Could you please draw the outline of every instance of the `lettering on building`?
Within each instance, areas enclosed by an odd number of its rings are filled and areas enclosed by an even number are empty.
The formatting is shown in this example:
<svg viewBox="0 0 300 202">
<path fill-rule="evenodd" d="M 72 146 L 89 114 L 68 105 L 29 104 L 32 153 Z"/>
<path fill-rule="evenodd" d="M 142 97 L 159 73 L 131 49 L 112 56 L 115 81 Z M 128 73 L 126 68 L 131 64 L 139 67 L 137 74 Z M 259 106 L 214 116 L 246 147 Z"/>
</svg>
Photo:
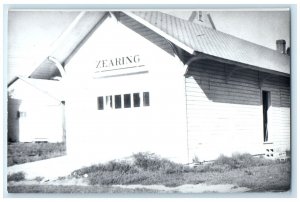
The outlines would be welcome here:
<svg viewBox="0 0 300 202">
<path fill-rule="evenodd" d="M 140 56 L 138 55 L 131 55 L 133 56 L 128 56 L 118 57 L 110 59 L 102 59 L 98 61 L 97 62 L 96 69 L 102 71 L 108 71 L 112 70 L 121 69 L 131 68 L 143 66 L 144 65 L 140 65 Z"/>
</svg>

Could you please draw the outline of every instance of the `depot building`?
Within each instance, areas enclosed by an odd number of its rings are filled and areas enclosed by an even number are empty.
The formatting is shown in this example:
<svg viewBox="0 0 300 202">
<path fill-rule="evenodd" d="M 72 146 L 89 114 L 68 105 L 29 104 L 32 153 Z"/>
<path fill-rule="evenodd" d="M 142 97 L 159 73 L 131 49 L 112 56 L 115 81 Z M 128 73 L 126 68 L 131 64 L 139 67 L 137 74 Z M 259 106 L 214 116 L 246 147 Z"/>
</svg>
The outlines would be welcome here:
<svg viewBox="0 0 300 202">
<path fill-rule="evenodd" d="M 243 40 L 202 25 L 159 12 L 112 12 L 93 11 L 80 14 L 57 42 L 56 49 L 49 52 L 31 74 L 24 78 L 16 78 L 9 86 L 9 90 L 14 89 L 23 82 L 48 95 L 49 99 L 55 100 L 56 116 L 45 111 L 39 116 L 41 121 L 45 117 L 54 117 L 52 120 L 45 118 L 43 128 L 47 131 L 47 123 L 55 126 L 67 144 L 67 155 L 76 156 L 84 156 L 95 161 L 104 161 L 128 156 L 138 152 L 152 152 L 175 161 L 188 163 L 197 158 L 202 161 L 215 159 L 221 154 L 230 155 L 235 152 L 265 155 L 273 157 L 290 150 L 290 57 L 286 52 L 285 42 L 281 40 L 277 41 L 277 51 Z M 25 125 L 31 123 L 39 128 L 42 124 L 35 124 L 37 119 L 28 120 L 31 108 L 29 107 L 20 111 L 29 115 L 11 120 L 27 121 Z M 31 133 L 28 128 L 26 132 L 20 128 L 18 138 Z M 42 103 L 43 108 L 50 109 L 47 101 Z M 28 107 L 37 102 L 32 100 L 26 102 Z M 14 112 L 19 111 L 19 105 L 13 105 Z M 38 83 L 48 83 L 42 86 Z M 39 138 L 39 134 L 32 138 Z"/>
</svg>

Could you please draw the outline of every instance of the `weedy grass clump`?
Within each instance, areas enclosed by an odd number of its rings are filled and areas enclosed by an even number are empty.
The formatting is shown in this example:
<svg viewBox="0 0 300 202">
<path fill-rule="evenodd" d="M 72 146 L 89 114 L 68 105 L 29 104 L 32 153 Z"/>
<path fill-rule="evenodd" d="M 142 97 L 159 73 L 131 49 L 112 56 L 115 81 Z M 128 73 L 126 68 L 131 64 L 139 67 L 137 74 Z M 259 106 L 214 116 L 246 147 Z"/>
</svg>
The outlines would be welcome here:
<svg viewBox="0 0 300 202">
<path fill-rule="evenodd" d="M 86 167 L 73 171 L 71 175 L 77 178 L 87 176 L 89 181 L 91 185 L 99 184 L 101 185 L 124 184 L 149 184 L 156 183 L 163 180 L 166 175 L 174 174 L 178 174 L 191 171 L 191 168 L 182 164 L 176 163 L 164 158 L 162 158 L 152 153 L 146 153 L 138 153 L 133 155 L 131 161 L 111 161 L 105 164 L 99 164 Z"/>
<path fill-rule="evenodd" d="M 140 169 L 142 169 L 146 171 L 159 171 L 167 174 L 178 173 L 187 172 L 189 171 L 189 167 L 185 166 L 182 164 L 176 163 L 164 158 L 162 158 L 152 153 L 138 153 L 133 155 L 133 164 Z"/>
<path fill-rule="evenodd" d="M 25 180 L 25 173 L 23 172 L 16 172 L 18 173 L 14 173 L 7 176 L 7 181 L 9 182 L 14 181 L 16 182 Z"/>
<path fill-rule="evenodd" d="M 118 172 L 123 174 L 128 173 L 134 173 L 138 172 L 137 168 L 133 165 L 126 161 L 109 161 L 108 163 L 104 164 L 98 164 L 86 167 L 76 170 L 71 173 L 71 175 L 77 178 L 82 177 L 85 175 L 87 175 L 89 176 L 90 174 L 108 172 Z"/>
<path fill-rule="evenodd" d="M 275 162 L 274 160 L 266 159 L 262 157 L 255 157 L 248 153 L 240 154 L 241 153 L 236 153 L 231 156 L 233 157 L 229 157 L 222 155 L 214 161 L 214 164 L 227 166 L 231 169 L 244 168 L 258 166 L 262 166 L 274 164 Z"/>
<path fill-rule="evenodd" d="M 248 153 L 240 154 L 241 153 L 236 153 L 229 157 L 224 155 L 220 155 L 216 160 L 210 162 L 203 165 L 200 165 L 195 168 L 196 171 L 201 172 L 223 172 L 235 169 L 240 169 L 252 167 L 262 166 L 266 166 L 276 164 L 277 162 L 273 160 L 267 159 L 263 157 L 255 157 Z"/>
<path fill-rule="evenodd" d="M 260 181 L 256 179 L 259 175 L 258 171 L 268 168 L 279 167 L 275 161 L 253 156 L 249 154 L 235 154 L 231 157 L 229 157 L 222 155 L 216 160 L 206 164 L 201 164 L 195 167 L 173 162 L 152 153 L 138 153 L 133 155 L 130 161 L 113 161 L 103 164 L 99 164 L 75 170 L 71 175 L 77 178 L 86 177 L 90 185 L 111 185 L 120 184 L 124 185 L 133 184 L 154 185 L 177 186 L 185 184 L 193 184 L 206 183 L 210 184 L 228 183 L 245 185 L 252 187 Z M 271 176 L 275 176 L 280 170 L 273 168 L 274 172 L 269 174 Z M 281 177 L 288 180 L 288 172 Z M 269 182 L 271 178 L 264 178 L 265 183 Z"/>
</svg>

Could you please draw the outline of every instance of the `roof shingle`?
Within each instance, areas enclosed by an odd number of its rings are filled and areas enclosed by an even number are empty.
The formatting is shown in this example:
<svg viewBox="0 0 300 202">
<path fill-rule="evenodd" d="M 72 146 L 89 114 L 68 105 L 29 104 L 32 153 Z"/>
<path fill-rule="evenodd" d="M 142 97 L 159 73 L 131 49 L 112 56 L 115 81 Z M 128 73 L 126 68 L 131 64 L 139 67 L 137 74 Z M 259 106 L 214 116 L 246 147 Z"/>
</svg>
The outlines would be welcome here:
<svg viewBox="0 0 300 202">
<path fill-rule="evenodd" d="M 261 68 L 290 75 L 290 56 L 280 53 L 276 51 L 233 36 L 198 24 L 194 23 L 163 13 L 156 11 L 144 11 L 142 12 L 132 12 L 136 19 L 149 23 L 181 43 L 191 48 L 196 52 L 204 53 L 204 54 L 236 62 Z"/>
</svg>

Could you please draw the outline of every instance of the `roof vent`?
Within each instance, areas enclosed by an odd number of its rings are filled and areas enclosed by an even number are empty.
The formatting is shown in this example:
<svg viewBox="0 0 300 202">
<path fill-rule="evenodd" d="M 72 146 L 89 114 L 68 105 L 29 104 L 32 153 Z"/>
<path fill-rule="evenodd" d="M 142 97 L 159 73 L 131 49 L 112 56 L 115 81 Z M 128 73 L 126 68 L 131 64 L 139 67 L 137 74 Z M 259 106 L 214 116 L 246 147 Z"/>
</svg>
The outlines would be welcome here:
<svg viewBox="0 0 300 202">
<path fill-rule="evenodd" d="M 203 18 L 202 20 L 203 15 L 202 11 L 198 11 L 198 21 L 199 21 L 203 22 Z"/>
<path fill-rule="evenodd" d="M 281 53 L 284 54 L 286 54 L 286 41 L 282 39 L 280 40 L 276 40 L 276 50 Z"/>
<path fill-rule="evenodd" d="M 193 11 L 190 16 L 188 20 L 188 21 L 193 22 L 206 26 L 210 27 L 216 30 L 216 28 L 214 24 L 213 20 L 210 14 L 204 11 L 205 12 L 201 11 Z"/>
</svg>

